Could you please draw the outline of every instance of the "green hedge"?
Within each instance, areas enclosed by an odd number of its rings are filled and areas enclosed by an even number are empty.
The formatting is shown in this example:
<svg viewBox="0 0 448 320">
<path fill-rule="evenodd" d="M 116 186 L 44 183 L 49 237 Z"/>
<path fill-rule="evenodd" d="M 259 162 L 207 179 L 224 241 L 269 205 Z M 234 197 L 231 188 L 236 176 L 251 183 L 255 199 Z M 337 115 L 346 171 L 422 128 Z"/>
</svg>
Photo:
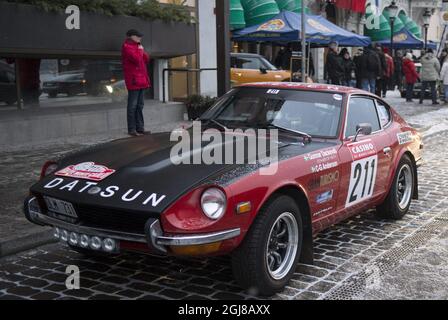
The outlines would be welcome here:
<svg viewBox="0 0 448 320">
<path fill-rule="evenodd" d="M 70 5 L 77 5 L 81 11 L 85 11 L 102 14 L 110 16 L 119 15 L 125 15 L 138 17 L 147 20 L 162 20 L 166 22 L 181 22 L 190 23 L 192 20 L 190 13 L 184 5 L 168 4 L 170 5 L 161 4 L 155 0 L 73 0 L 0 0 L 13 3 L 17 3 L 33 5 L 42 9 L 48 12 L 65 12 L 65 8 Z"/>
</svg>

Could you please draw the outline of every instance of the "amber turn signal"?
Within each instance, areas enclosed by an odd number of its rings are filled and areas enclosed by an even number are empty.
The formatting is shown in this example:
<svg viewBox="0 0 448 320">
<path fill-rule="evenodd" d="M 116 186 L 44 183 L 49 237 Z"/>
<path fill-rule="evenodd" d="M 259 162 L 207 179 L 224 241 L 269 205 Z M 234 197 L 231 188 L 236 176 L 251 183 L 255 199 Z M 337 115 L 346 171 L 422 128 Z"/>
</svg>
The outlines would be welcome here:
<svg viewBox="0 0 448 320">
<path fill-rule="evenodd" d="M 177 246 L 170 246 L 171 251 L 173 254 L 180 255 L 189 255 L 187 256 L 204 255 L 209 254 L 215 252 L 219 250 L 221 243 L 222 242 L 213 242 L 215 243 L 197 245 Z"/>
<path fill-rule="evenodd" d="M 236 212 L 237 214 L 241 214 L 249 212 L 251 209 L 251 202 L 247 201 L 248 202 L 243 202 L 239 203 L 236 207 Z"/>
</svg>

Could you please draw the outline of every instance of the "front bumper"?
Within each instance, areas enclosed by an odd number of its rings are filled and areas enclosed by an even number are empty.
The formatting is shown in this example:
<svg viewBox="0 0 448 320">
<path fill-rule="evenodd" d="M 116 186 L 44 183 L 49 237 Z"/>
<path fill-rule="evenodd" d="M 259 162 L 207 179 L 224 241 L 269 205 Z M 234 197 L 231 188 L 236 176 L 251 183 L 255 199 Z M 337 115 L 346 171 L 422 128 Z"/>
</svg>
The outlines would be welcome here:
<svg viewBox="0 0 448 320">
<path fill-rule="evenodd" d="M 75 232 L 81 235 L 96 236 L 103 238 L 110 238 L 115 240 L 139 243 L 146 243 L 152 251 L 159 253 L 167 253 L 169 247 L 196 246 L 211 244 L 234 238 L 240 235 L 240 228 L 236 228 L 217 232 L 200 234 L 178 235 L 168 235 L 164 234 L 158 219 L 149 219 L 145 227 L 145 234 L 137 234 L 85 226 L 74 224 L 58 219 L 49 216 L 41 212 L 37 199 L 34 197 L 29 197 L 25 202 L 24 209 L 26 217 L 32 222 L 41 225 L 46 225 L 54 227 L 61 228 L 70 232 Z"/>
</svg>

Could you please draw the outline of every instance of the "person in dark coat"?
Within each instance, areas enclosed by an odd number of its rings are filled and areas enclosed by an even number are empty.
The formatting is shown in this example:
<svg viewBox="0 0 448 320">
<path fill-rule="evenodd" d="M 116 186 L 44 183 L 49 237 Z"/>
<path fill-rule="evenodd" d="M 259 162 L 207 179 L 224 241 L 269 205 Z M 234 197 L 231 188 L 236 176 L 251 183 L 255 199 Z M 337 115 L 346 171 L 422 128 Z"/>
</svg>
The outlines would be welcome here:
<svg viewBox="0 0 448 320">
<path fill-rule="evenodd" d="M 381 96 L 383 92 L 387 90 L 387 69 L 388 69 L 386 57 L 381 46 L 382 45 L 377 44 L 376 48 L 376 52 L 379 58 L 380 62 L 380 70 L 376 83 L 376 91 L 375 93 L 379 96 Z"/>
<path fill-rule="evenodd" d="M 394 91 L 396 85 L 397 89 L 401 91 L 403 84 L 403 71 L 402 67 L 403 61 L 403 56 L 401 52 L 402 51 L 397 51 L 395 56 L 394 59 L 394 64 L 395 68 L 394 72 L 393 89 Z"/>
<path fill-rule="evenodd" d="M 353 59 L 353 61 L 355 65 L 356 86 L 356 88 L 361 89 L 362 89 L 361 78 L 361 73 L 362 73 L 360 69 L 360 59 L 363 53 L 363 49 L 358 49 L 358 50 L 354 56 Z"/>
<path fill-rule="evenodd" d="M 275 59 L 274 64 L 276 67 L 282 70 L 289 70 L 290 68 L 290 61 L 292 53 L 290 49 L 287 47 L 282 46 L 279 51 Z"/>
<path fill-rule="evenodd" d="M 355 64 L 351 58 L 350 55 L 349 51 L 345 48 L 344 47 L 341 51 L 340 56 L 342 57 L 343 61 L 344 74 L 342 82 L 342 85 L 352 87 L 356 86 L 355 85 Z"/>
<path fill-rule="evenodd" d="M 147 70 L 147 65 L 150 59 L 149 54 L 144 49 L 140 42 L 143 35 L 136 30 L 132 29 L 127 32 L 127 37 L 122 47 L 122 60 L 125 83 L 128 91 L 127 120 L 128 126 L 128 134 L 132 136 L 136 136 L 144 134 L 144 119 L 143 115 L 144 99 L 144 90 L 150 87 L 150 81 Z"/>
<path fill-rule="evenodd" d="M 329 45 L 329 51 L 327 55 L 325 67 L 325 72 L 326 78 L 330 84 L 341 85 L 344 75 L 344 71 L 343 62 L 341 57 L 338 53 L 338 43 L 332 41 Z"/>
<path fill-rule="evenodd" d="M 359 77 L 360 75 L 362 89 L 369 92 L 374 93 L 376 92 L 376 80 L 381 73 L 381 63 L 379 57 L 370 44 L 368 47 L 366 47 L 362 55 L 359 59 Z"/>
</svg>

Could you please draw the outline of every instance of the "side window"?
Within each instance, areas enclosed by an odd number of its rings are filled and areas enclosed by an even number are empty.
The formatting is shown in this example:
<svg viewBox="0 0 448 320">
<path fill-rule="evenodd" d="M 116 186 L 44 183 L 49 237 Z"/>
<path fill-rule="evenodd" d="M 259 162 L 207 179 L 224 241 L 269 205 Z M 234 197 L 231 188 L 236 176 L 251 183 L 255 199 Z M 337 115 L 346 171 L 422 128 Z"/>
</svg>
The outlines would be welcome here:
<svg viewBox="0 0 448 320">
<path fill-rule="evenodd" d="M 391 121 L 391 116 L 389 108 L 383 102 L 379 100 L 376 100 L 377 104 L 378 115 L 380 120 L 381 126 L 384 127 Z"/>
<path fill-rule="evenodd" d="M 369 98 L 357 97 L 352 97 L 349 103 L 345 137 L 355 136 L 356 132 L 356 125 L 363 123 L 367 123 L 371 124 L 372 128 L 372 132 L 380 130 L 380 125 L 377 113 L 375 104 L 373 100 Z"/>
</svg>

